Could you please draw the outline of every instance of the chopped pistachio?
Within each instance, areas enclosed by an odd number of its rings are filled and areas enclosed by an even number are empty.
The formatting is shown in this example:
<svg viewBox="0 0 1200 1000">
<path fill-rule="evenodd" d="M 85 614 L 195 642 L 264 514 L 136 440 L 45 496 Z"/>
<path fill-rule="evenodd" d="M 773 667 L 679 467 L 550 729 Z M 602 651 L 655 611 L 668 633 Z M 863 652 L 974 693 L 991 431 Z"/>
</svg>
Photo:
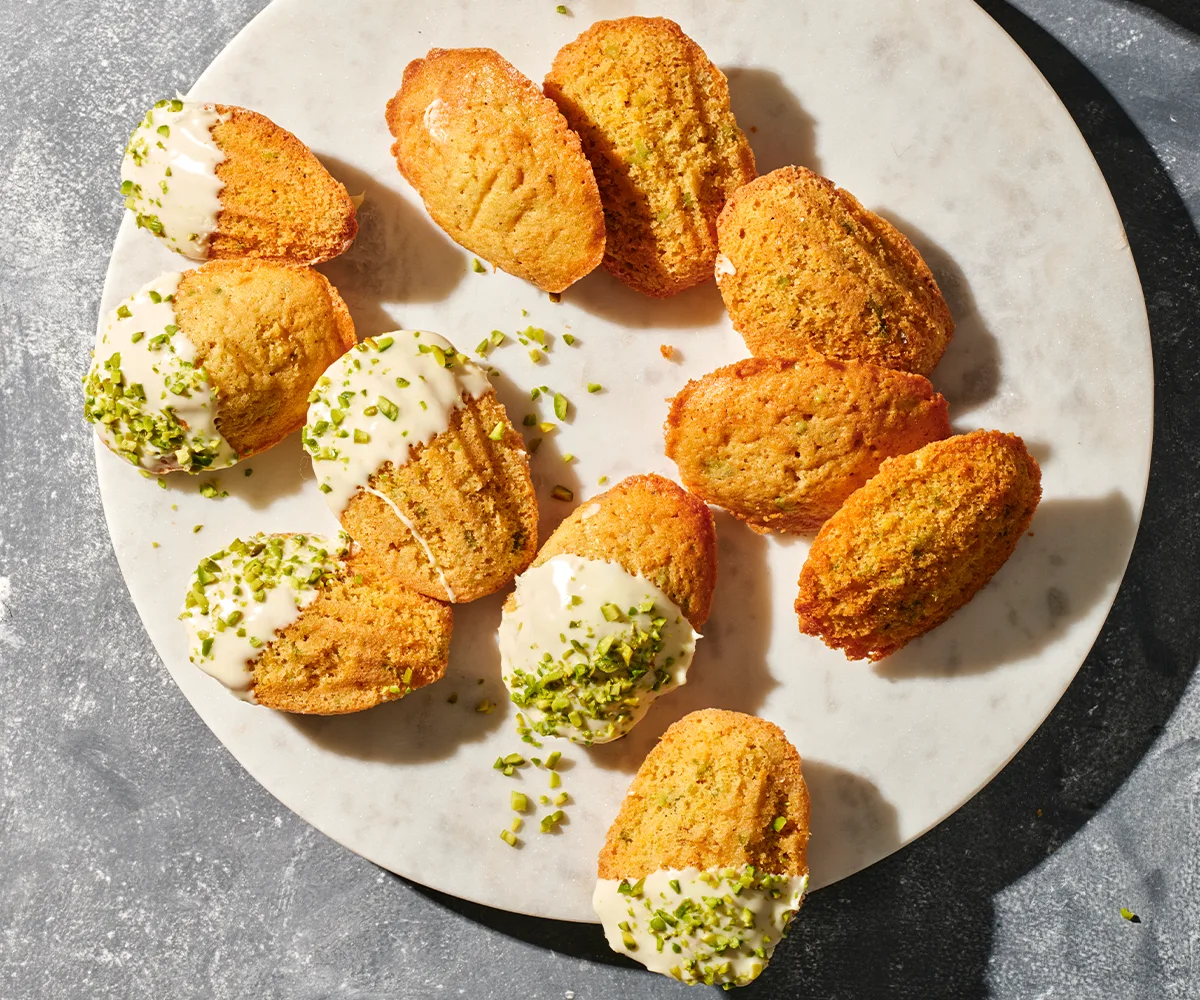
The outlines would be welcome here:
<svg viewBox="0 0 1200 1000">
<path fill-rule="evenodd" d="M 525 821 L 519 816 L 514 816 L 510 824 L 509 828 L 513 833 L 517 833 L 521 831 Z"/>
<path fill-rule="evenodd" d="M 451 692 L 447 698 L 447 702 L 451 704 L 457 703 L 458 697 L 457 692 Z"/>
<path fill-rule="evenodd" d="M 193 526 L 192 531 L 193 533 L 197 533 L 202 530 L 204 524 L 197 524 Z"/>
<path fill-rule="evenodd" d="M 517 847 L 518 838 L 511 831 L 506 829 L 501 831 L 499 835 L 502 840 L 512 847 Z"/>
<path fill-rule="evenodd" d="M 536 364 L 542 360 L 543 356 L 542 352 L 535 348 L 529 350 L 528 355 L 531 361 Z"/>
<path fill-rule="evenodd" d="M 575 458 L 574 454 L 570 452 L 566 452 L 562 457 L 564 462 L 568 463 L 572 462 Z"/>
<path fill-rule="evenodd" d="M 503 344 L 507 336 L 500 330 L 492 330 L 489 336 L 489 339 L 492 346 L 497 347 Z"/>
<path fill-rule="evenodd" d="M 486 273 L 486 269 L 482 263 L 478 258 L 473 258 L 472 269 L 475 273 Z"/>
<path fill-rule="evenodd" d="M 545 422 L 541 422 L 537 425 L 539 430 L 544 434 L 552 432 L 555 428 L 556 424 L 546 421 Z"/>
<path fill-rule="evenodd" d="M 552 789 L 557 788 L 561 786 L 561 778 L 557 771 L 550 771 L 549 786 Z"/>
<path fill-rule="evenodd" d="M 566 418 L 569 406 L 569 402 L 565 396 L 561 393 L 555 392 L 553 400 L 553 407 L 555 415 L 560 421 Z"/>
<path fill-rule="evenodd" d="M 527 449 L 530 455 L 535 454 L 542 443 L 542 438 L 533 438 L 528 444 Z"/>
<path fill-rule="evenodd" d="M 488 435 L 489 439 L 496 441 L 502 440 L 505 432 L 505 425 L 503 421 L 499 421 Z"/>
<path fill-rule="evenodd" d="M 561 751 L 555 750 L 550 753 L 546 761 L 546 766 L 548 770 L 554 771 L 561 757 Z"/>
<path fill-rule="evenodd" d="M 252 468 L 247 467 L 244 471 L 244 477 L 248 477 L 252 476 L 253 472 Z"/>
<path fill-rule="evenodd" d="M 602 391 L 603 387 L 600 383 L 589 382 L 587 385 L 587 391 L 590 393 L 596 393 Z"/>
<path fill-rule="evenodd" d="M 521 792 L 514 790 L 510 794 L 510 800 L 511 808 L 515 811 L 521 813 L 527 810 L 529 805 L 527 796 Z"/>
<path fill-rule="evenodd" d="M 555 485 L 551 491 L 552 498 L 565 502 L 569 502 L 573 501 L 574 497 L 573 491 L 566 487 L 561 485 Z"/>
<path fill-rule="evenodd" d="M 561 806 L 567 804 L 569 800 L 569 796 L 567 792 L 564 791 L 557 795 L 553 801 L 556 806 Z"/>
<path fill-rule="evenodd" d="M 538 422 L 536 414 L 531 413 L 525 415 L 522 422 L 524 426 L 529 427 L 536 426 Z"/>
<path fill-rule="evenodd" d="M 607 475 L 601 475 L 598 480 L 598 485 L 604 485 L 608 480 Z"/>
<path fill-rule="evenodd" d="M 475 706 L 475 712 L 483 714 L 490 714 L 496 707 L 494 703 L 489 699 L 484 698 Z"/>
<path fill-rule="evenodd" d="M 778 816 L 772 821 L 772 826 L 775 832 L 781 832 L 787 824 L 787 820 L 785 816 Z"/>
</svg>

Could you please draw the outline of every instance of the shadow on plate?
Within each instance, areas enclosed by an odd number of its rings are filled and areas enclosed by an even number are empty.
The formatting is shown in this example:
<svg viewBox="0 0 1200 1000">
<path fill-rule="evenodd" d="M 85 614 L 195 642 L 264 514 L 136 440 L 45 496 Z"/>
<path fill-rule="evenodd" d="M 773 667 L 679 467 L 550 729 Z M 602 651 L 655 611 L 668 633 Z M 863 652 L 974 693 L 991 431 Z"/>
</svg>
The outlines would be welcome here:
<svg viewBox="0 0 1200 1000">
<path fill-rule="evenodd" d="M 761 175 L 786 165 L 802 165 L 820 174 L 821 163 L 816 151 L 817 124 L 774 71 L 757 68 L 731 67 L 723 70 L 728 79 L 732 109 L 739 125 L 746 134 L 755 155 L 757 173 Z"/>
<path fill-rule="evenodd" d="M 396 701 L 360 713 L 326 717 L 287 716 L 288 721 L 316 745 L 343 756 L 391 764 L 426 762 L 451 758 L 461 747 L 481 740 L 507 722 L 508 695 L 500 679 L 499 654 L 494 639 L 504 595 L 498 594 L 456 608 L 449 668 L 441 680 Z M 497 707 L 489 713 L 476 710 L 485 699 Z"/>
<path fill-rule="evenodd" d="M 563 301 L 569 301 L 590 313 L 622 326 L 632 328 L 700 328 L 711 324 L 724 314 L 724 304 L 714 281 L 709 281 L 664 299 L 652 298 L 634 290 L 617 279 L 601 266 L 562 293 Z"/>
<path fill-rule="evenodd" d="M 952 677 L 987 671 L 1034 655 L 1060 636 L 1070 624 L 1087 614 L 1123 569 L 1123 554 L 1137 528 L 1129 501 L 1120 493 L 1098 498 L 1046 500 L 1039 506 L 1026 537 L 1020 541 L 1012 557 L 974 599 L 941 626 L 873 666 L 879 676 L 896 681 L 919 677 Z"/>
<path fill-rule="evenodd" d="M 359 232 L 347 253 L 318 266 L 345 298 L 360 338 L 391 330 L 403 325 L 403 318 L 397 315 L 405 302 L 433 302 L 445 299 L 466 275 L 471 258 L 430 220 L 422 206 L 409 201 L 396 191 L 379 183 L 366 173 L 334 157 L 320 155 L 321 161 L 352 195 L 362 193 L 366 196 L 358 212 Z M 397 172 L 397 184 L 403 183 Z"/>
<path fill-rule="evenodd" d="M 694 710 L 715 707 L 754 714 L 777 684 L 765 660 L 771 625 L 770 577 L 766 566 L 767 538 L 749 530 L 723 511 L 714 511 L 717 527 L 719 571 L 713 606 L 685 685 L 655 702 L 644 719 L 626 736 L 612 743 L 593 747 L 588 752 L 591 761 L 599 766 L 634 773 L 664 731 L 673 723 Z"/>
<path fill-rule="evenodd" d="M 813 885 L 826 885 L 836 873 L 860 869 L 875 859 L 889 855 L 901 846 L 897 810 L 883 796 L 875 784 L 863 777 L 838 767 L 807 758 L 803 759 L 803 775 L 810 795 L 811 807 L 810 839 L 808 861 Z"/>
</svg>

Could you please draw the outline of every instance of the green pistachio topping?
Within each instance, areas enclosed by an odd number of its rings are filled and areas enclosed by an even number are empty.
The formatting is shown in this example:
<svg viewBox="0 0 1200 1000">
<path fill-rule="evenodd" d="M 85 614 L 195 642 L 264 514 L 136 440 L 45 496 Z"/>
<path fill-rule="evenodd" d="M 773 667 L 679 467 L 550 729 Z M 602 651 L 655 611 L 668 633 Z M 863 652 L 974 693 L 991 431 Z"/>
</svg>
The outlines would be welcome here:
<svg viewBox="0 0 1200 1000">
<path fill-rule="evenodd" d="M 515 790 L 510 793 L 511 808 L 517 812 L 525 812 L 528 808 L 528 797 L 523 793 Z"/>
<path fill-rule="evenodd" d="M 772 826 L 775 832 L 781 832 L 787 824 L 787 819 L 783 816 L 778 816 L 772 821 Z"/>
<path fill-rule="evenodd" d="M 482 262 L 477 258 L 473 258 L 472 269 L 475 273 L 486 273 L 486 269 Z"/>
<path fill-rule="evenodd" d="M 571 502 L 574 498 L 574 493 L 568 488 L 560 484 L 561 485 L 555 485 L 551 491 L 551 496 L 555 499 L 565 502 Z"/>
<path fill-rule="evenodd" d="M 488 434 L 489 439 L 495 441 L 499 441 L 503 439 L 505 431 L 505 423 L 502 421 L 496 423 L 495 427 Z"/>
<path fill-rule="evenodd" d="M 656 662 L 666 643 L 662 635 L 667 622 L 651 602 L 648 607 L 630 608 L 627 616 L 614 604 L 603 605 L 606 620 L 627 622 L 627 627 L 593 642 L 581 628 L 579 638 L 563 636 L 563 651 L 557 658 L 547 651 L 531 671 L 515 665 L 509 680 L 511 701 L 523 708 L 537 709 L 542 716 L 529 727 L 542 736 L 562 735 L 562 730 L 579 732 L 578 740 L 586 744 L 610 739 L 626 730 L 636 720 L 643 698 L 673 683 L 670 656 L 660 665 Z M 559 781 L 551 763 L 551 788 L 558 787 Z"/>
<path fill-rule="evenodd" d="M 555 392 L 553 399 L 553 407 L 556 418 L 560 420 L 564 420 L 568 414 L 569 402 L 565 396 L 559 392 Z"/>
</svg>

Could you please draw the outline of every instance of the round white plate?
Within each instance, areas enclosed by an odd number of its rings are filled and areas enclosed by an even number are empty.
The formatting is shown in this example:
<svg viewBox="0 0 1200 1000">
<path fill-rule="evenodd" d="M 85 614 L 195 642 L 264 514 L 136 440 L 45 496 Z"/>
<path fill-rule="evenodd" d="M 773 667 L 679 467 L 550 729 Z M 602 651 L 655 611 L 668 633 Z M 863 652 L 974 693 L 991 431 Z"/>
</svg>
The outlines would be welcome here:
<svg viewBox="0 0 1200 1000">
<path fill-rule="evenodd" d="M 630 3 L 571 0 L 565 17 L 547 0 L 462 5 L 280 0 L 255 19 L 202 75 L 191 96 L 255 108 L 304 139 L 353 193 L 366 192 L 356 245 L 324 270 L 344 294 L 362 336 L 403 326 L 438 331 L 469 351 L 494 328 L 508 332 L 511 343 L 493 354 L 499 392 L 516 424 L 530 411 L 529 388 L 544 384 L 564 392 L 574 404 L 571 420 L 547 438 L 533 461 L 545 537 L 571 506 L 549 498 L 555 483 L 571 487 L 579 503 L 627 474 L 674 471 L 661 449 L 666 401 L 688 379 L 746 355 L 712 283 L 664 302 L 644 299 L 598 271 L 564 293 L 561 304 L 505 273 L 474 273 L 470 258 L 435 227 L 395 168 L 382 112 L 408 61 L 435 46 L 492 45 L 538 82 L 558 48 L 598 18 L 653 12 L 677 19 L 728 75 L 735 109 L 764 171 L 797 161 L 833 178 L 905 231 L 926 255 L 952 307 L 959 330 L 934 378 L 959 429 L 997 428 L 1022 434 L 1044 468 L 1044 497 L 1029 534 L 990 585 L 946 625 L 881 664 L 852 663 L 798 632 L 792 607 L 807 540 L 759 537 L 718 511 L 719 577 L 715 606 L 686 687 L 659 702 L 629 738 L 590 751 L 564 744 L 563 786 L 572 797 L 561 833 L 544 835 L 529 821 L 516 851 L 497 836 L 510 823 L 509 789 L 545 792 L 544 770 L 506 778 L 491 768 L 496 756 L 522 749 L 500 679 L 495 639 L 501 596 L 456 609 L 451 665 L 445 680 L 402 701 L 351 717 L 302 720 L 241 703 L 188 663 L 177 613 L 187 577 L 199 559 L 240 533 L 336 530 L 297 438 L 218 477 L 228 499 L 200 498 L 195 478 L 172 476 L 165 491 L 98 447 L 99 479 L 114 547 L 137 608 L 165 665 L 212 731 L 270 792 L 329 836 L 392 871 L 451 894 L 528 914 L 588 921 L 596 855 L 634 770 L 666 726 L 687 712 L 712 705 L 758 714 L 779 723 L 803 755 L 812 798 L 811 867 L 814 887 L 842 879 L 912 840 L 966 801 L 1021 747 L 1065 690 L 1101 628 L 1126 564 L 1143 502 L 1151 444 L 1152 376 L 1147 322 L 1137 276 L 1115 207 L 1087 147 L 1055 95 L 1011 40 L 969 0 L 844 0 Z M 184 263 L 126 220 L 116 241 L 104 294 L 105 312 L 150 277 Z M 532 323 L 553 337 L 547 361 L 535 367 L 511 335 Z M 489 715 L 475 711 L 485 697 L 500 706 Z"/>
</svg>

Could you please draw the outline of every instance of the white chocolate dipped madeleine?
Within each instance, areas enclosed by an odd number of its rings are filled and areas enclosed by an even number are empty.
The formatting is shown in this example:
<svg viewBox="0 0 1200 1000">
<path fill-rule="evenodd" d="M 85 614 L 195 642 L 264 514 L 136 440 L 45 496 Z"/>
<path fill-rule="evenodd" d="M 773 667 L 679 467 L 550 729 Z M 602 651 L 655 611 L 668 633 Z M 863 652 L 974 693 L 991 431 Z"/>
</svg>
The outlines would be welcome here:
<svg viewBox="0 0 1200 1000">
<path fill-rule="evenodd" d="M 292 713 L 327 715 L 355 712 L 397 699 L 442 677 L 447 665 L 453 614 L 449 606 L 403 587 L 361 551 L 351 551 L 345 541 L 304 534 L 258 535 L 232 543 L 201 561 L 190 580 L 181 617 L 187 630 L 190 660 L 240 698 Z"/>
<path fill-rule="evenodd" d="M 798 753 L 778 727 L 762 719 L 730 711 L 709 709 L 689 714 L 671 726 L 638 769 L 600 853 L 593 904 L 611 947 L 653 970 L 691 985 L 744 986 L 761 974 L 803 900 L 808 880 L 809 799 Z"/>
<path fill-rule="evenodd" d="M 537 537 L 537 506 L 522 437 L 513 428 L 483 369 L 460 353 L 443 337 L 424 331 L 397 331 L 366 340 L 329 368 L 313 391 L 303 439 L 323 494 L 345 529 L 374 559 L 414 590 L 452 603 L 475 600 L 503 587 L 533 559 Z"/>
<path fill-rule="evenodd" d="M 346 251 L 358 231 L 354 205 L 342 184 L 334 179 L 302 141 L 261 114 L 239 107 L 174 99 L 161 101 L 149 110 L 132 134 L 123 159 L 121 192 L 139 227 L 147 229 L 174 251 L 196 260 L 250 257 L 305 264 L 324 262 Z"/>
<path fill-rule="evenodd" d="M 708 618 L 716 572 L 715 536 L 709 508 L 675 484 L 656 475 L 628 478 L 573 512 L 551 536 L 506 603 L 498 635 L 503 679 L 520 711 L 519 727 L 542 736 L 558 736 L 586 745 L 609 742 L 623 736 L 643 717 L 654 700 L 684 683 L 699 635 L 695 630 Z"/>
<path fill-rule="evenodd" d="M 85 415 L 107 447 L 148 473 L 199 472 L 225 467 L 272 446 L 303 425 L 309 391 L 325 369 L 355 343 L 354 327 L 343 300 L 324 276 L 308 268 L 254 260 L 211 262 L 193 271 L 164 273 L 118 306 L 98 334 L 92 365 L 85 377 Z"/>
</svg>

